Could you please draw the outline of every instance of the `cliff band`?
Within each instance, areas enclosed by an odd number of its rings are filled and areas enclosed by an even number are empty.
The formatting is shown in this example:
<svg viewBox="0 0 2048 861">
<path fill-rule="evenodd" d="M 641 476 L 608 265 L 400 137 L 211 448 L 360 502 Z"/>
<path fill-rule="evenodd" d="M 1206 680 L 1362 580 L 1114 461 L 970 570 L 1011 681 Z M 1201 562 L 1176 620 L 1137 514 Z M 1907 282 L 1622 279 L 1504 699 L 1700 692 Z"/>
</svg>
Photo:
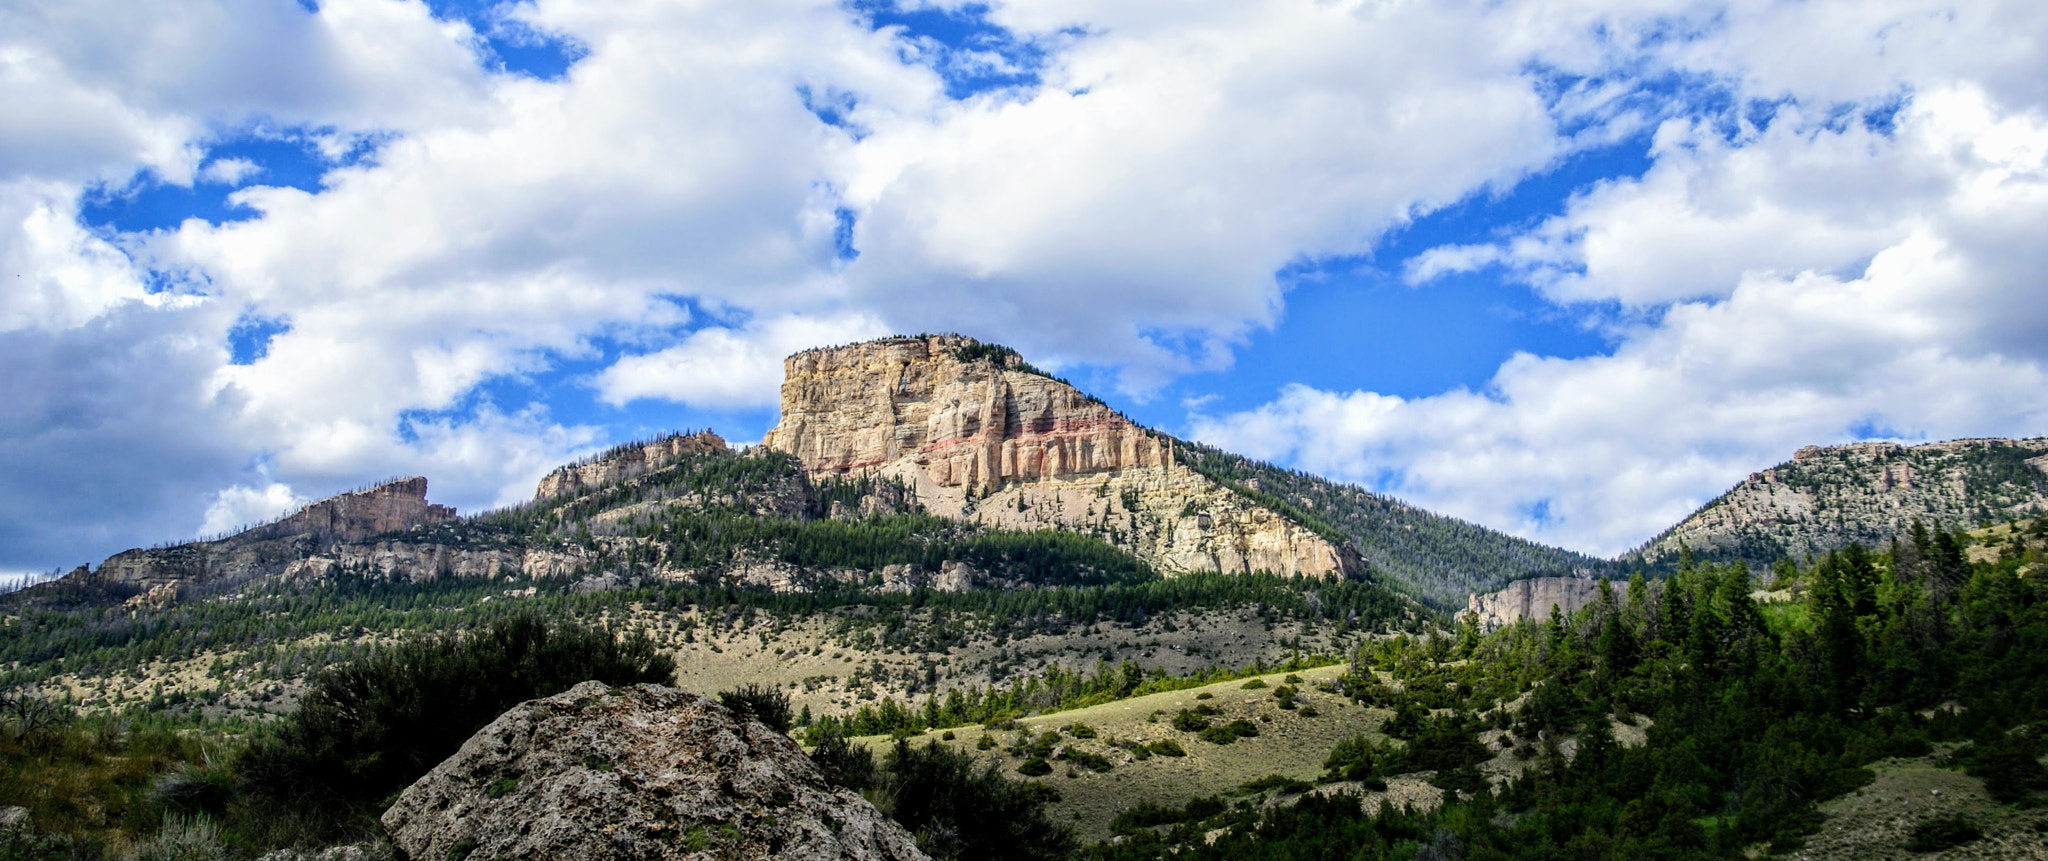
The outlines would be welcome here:
<svg viewBox="0 0 2048 861">
<path fill-rule="evenodd" d="M 1013 352 L 956 335 L 892 338 L 796 354 L 786 359 L 780 421 L 762 444 L 798 457 L 816 482 L 866 476 L 902 482 L 931 513 L 1012 529 L 1057 528 L 1093 534 L 1134 553 L 1167 572 L 1271 572 L 1290 575 L 1337 575 L 1359 567 L 1355 553 L 1177 463 L 1172 440 L 1137 424 L 1071 386 L 1034 370 Z"/>
</svg>

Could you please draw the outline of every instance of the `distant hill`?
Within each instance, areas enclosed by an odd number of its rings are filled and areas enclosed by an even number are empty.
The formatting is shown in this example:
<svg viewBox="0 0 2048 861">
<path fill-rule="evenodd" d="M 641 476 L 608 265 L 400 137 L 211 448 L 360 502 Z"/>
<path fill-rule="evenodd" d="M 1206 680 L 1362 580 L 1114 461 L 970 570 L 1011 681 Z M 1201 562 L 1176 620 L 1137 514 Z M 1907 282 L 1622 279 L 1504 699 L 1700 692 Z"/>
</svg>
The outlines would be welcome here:
<svg viewBox="0 0 2048 861">
<path fill-rule="evenodd" d="M 1257 461 L 1200 444 L 1182 443 L 1176 451 L 1190 466 L 1236 490 L 1304 522 L 1343 535 L 1372 569 L 1400 588 L 1440 608 L 1463 608 L 1469 594 L 1494 591 L 1510 581 L 1536 576 L 1623 577 L 1619 563 L 1525 540 L 1459 519 L 1423 510 L 1359 487 Z"/>
<path fill-rule="evenodd" d="M 1799 449 L 1793 459 L 1753 475 L 1624 558 L 1653 563 L 1677 557 L 1683 545 L 1706 559 L 1740 560 L 1763 566 L 1781 557 L 1803 558 L 1855 543 L 1877 546 L 1908 530 L 1914 520 L 1952 530 L 2048 512 L 2048 438 L 2025 439 L 1966 439 L 1913 446 L 1876 442 Z"/>
</svg>

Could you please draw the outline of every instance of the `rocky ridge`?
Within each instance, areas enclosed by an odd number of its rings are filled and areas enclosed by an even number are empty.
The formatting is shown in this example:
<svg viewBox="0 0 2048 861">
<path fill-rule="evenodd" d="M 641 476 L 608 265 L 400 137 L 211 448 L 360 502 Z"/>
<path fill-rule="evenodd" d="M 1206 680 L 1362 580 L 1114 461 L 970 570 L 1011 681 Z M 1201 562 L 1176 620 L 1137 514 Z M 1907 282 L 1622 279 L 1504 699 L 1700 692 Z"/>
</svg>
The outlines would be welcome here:
<svg viewBox="0 0 2048 861">
<path fill-rule="evenodd" d="M 956 335 L 893 338 L 800 353 L 786 359 L 780 422 L 764 437 L 763 446 L 798 457 L 816 481 L 866 476 L 895 480 L 912 489 L 918 504 L 933 513 L 1007 529 L 1060 528 L 1099 536 L 1169 572 L 1220 571 L 1322 576 L 1361 570 L 1355 551 L 1178 463 L 1173 440 L 1136 424 L 1093 398 L 1028 366 L 1014 352 Z"/>
<path fill-rule="evenodd" d="M 136 590 L 159 598 L 180 586 L 203 582 L 239 582 L 275 573 L 328 547 L 457 519 L 454 508 L 427 502 L 427 478 L 410 476 L 316 502 L 282 519 L 216 540 L 148 549 L 133 549 L 111 556 L 95 570 L 82 566 L 66 578 L 89 584 Z"/>
<path fill-rule="evenodd" d="M 1624 558 L 1650 562 L 1672 560 L 1684 546 L 1706 559 L 1732 559 L 1765 566 L 1781 556 L 1804 557 L 1857 543 L 1875 546 L 1907 531 L 1914 520 L 1951 529 L 2048 512 L 2048 439 L 1967 439 L 1912 446 L 1881 442 L 1800 448 L 1791 460 L 1755 474 Z"/>
<path fill-rule="evenodd" d="M 600 487 L 642 475 L 686 455 L 728 449 L 726 442 L 715 433 L 706 430 L 694 433 L 666 435 L 655 439 L 622 445 L 589 459 L 557 468 L 539 482 L 535 496 L 536 501 L 567 494 L 585 493 Z"/>
<path fill-rule="evenodd" d="M 832 788 L 796 742 L 757 722 L 737 718 L 716 700 L 656 684 L 614 689 L 598 682 L 585 682 L 562 694 L 517 705 L 472 737 L 459 751 L 401 793 L 381 820 L 397 846 L 410 858 L 560 859 L 569 858 L 700 859 L 796 859 L 800 861 L 914 861 L 926 858 L 908 833 L 855 792 Z"/>
</svg>

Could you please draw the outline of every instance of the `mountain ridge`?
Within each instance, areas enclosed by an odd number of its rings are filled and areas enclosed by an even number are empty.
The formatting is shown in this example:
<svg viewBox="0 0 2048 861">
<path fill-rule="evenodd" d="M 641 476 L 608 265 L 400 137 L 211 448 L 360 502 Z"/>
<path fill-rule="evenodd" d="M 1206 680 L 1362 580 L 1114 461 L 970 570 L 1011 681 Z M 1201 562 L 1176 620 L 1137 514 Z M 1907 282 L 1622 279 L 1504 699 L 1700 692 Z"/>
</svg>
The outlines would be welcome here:
<svg viewBox="0 0 2048 861">
<path fill-rule="evenodd" d="M 1768 565 L 1781 557 L 1803 558 L 1858 543 L 1874 547 L 1908 531 L 1916 520 L 1929 527 L 1953 529 L 2048 511 L 2048 438 L 1966 438 L 1914 445 L 1877 441 L 1800 448 L 1791 459 L 1754 473 L 1673 526 L 1621 557 L 1622 561 L 1658 564 L 1674 559 L 1685 549 L 1703 558 Z"/>
</svg>

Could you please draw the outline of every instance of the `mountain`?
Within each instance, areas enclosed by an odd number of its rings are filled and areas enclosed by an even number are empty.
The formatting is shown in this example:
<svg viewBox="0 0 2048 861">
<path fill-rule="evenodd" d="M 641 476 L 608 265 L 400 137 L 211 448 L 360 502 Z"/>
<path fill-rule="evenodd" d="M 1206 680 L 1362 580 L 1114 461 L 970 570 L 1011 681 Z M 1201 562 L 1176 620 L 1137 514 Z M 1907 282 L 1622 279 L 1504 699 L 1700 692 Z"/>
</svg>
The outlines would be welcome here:
<svg viewBox="0 0 2048 861">
<path fill-rule="evenodd" d="M 929 512 L 1010 529 L 1057 528 L 1094 535 L 1169 571 L 1265 571 L 1311 575 L 1364 572 L 1440 607 L 1460 606 L 1470 591 L 1487 591 L 1513 579 L 1538 574 L 1592 575 L 1615 567 L 1610 562 L 1538 544 L 1412 507 L 1357 487 L 1254 461 L 1139 426 L 1081 391 L 1028 365 L 1015 351 L 954 335 L 887 339 L 797 354 L 787 359 L 779 422 L 762 444 L 799 457 L 817 481 L 862 474 L 901 482 Z"/>
<path fill-rule="evenodd" d="M 428 481 L 422 476 L 392 480 L 316 502 L 278 520 L 216 540 L 130 550 L 112 556 L 94 570 L 83 566 L 65 578 L 71 584 L 164 598 L 181 585 L 233 585 L 282 572 L 293 563 L 372 536 L 455 520 L 455 509 L 426 501 Z"/>
<path fill-rule="evenodd" d="M 1438 607 L 1450 610 L 1463 605 L 1469 594 L 1497 589 L 1509 582 L 1535 576 L 1559 576 L 1585 579 L 1626 576 L 1620 563 L 1522 539 L 1463 520 L 1430 512 L 1352 485 L 1250 459 L 1199 444 L 1183 443 L 1175 451 L 1185 464 L 1238 493 L 1257 500 L 1326 534 L 1341 535 L 1384 580 Z"/>
<path fill-rule="evenodd" d="M 1966 439 L 1911 446 L 1872 441 L 1832 447 L 1807 446 L 1798 450 L 1791 460 L 1754 474 L 1676 525 L 1623 558 L 1652 563 L 1674 559 L 1684 546 L 1706 559 L 1743 561 L 1765 566 L 1782 557 L 1803 558 L 1856 543 L 1875 547 L 1909 530 L 1913 521 L 1950 530 L 2048 512 L 2048 438 L 2025 439 Z"/>
<path fill-rule="evenodd" d="M 737 584 L 800 592 L 828 582 L 896 589 L 1063 582 L 1206 573 L 1369 579 L 1449 611 L 1468 597 L 1525 576 L 1607 574 L 1614 564 L 1420 510 L 1355 487 L 1253 461 L 1143 427 L 1087 394 L 1025 362 L 1015 351 L 953 334 L 891 338 L 803 352 L 787 358 L 779 421 L 758 447 L 737 452 L 711 431 L 672 434 L 620 446 L 548 473 L 527 505 L 467 518 L 425 500 L 426 478 L 403 479 L 314 504 L 285 519 L 215 541 L 127 551 L 64 579 L 70 583 L 161 602 L 181 588 L 220 590 L 271 576 L 295 581 L 351 573 L 418 583 L 444 577 L 582 578 L 600 586 L 644 579 Z"/>
<path fill-rule="evenodd" d="M 1361 573 L 1363 566 L 1340 536 L 1325 535 L 1187 468 L 1175 454 L 1177 441 L 1138 425 L 1078 390 L 1029 366 L 1013 351 L 955 335 L 887 339 L 801 353 L 787 359 L 779 422 L 762 444 L 800 459 L 815 482 L 863 477 L 901 483 L 923 509 L 938 515 L 1015 531 L 1052 528 L 1092 535 L 1132 553 L 1166 572 L 1269 572 L 1317 576 Z"/>
</svg>

